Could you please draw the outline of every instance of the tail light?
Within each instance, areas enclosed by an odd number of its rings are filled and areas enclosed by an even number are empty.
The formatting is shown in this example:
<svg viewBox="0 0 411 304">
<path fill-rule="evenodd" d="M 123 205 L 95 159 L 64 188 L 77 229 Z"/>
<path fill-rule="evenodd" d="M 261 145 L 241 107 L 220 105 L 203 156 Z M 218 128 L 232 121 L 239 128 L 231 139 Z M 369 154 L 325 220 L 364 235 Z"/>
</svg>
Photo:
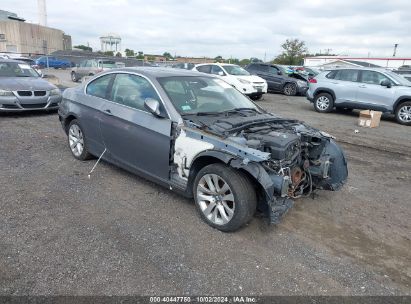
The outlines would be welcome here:
<svg viewBox="0 0 411 304">
<path fill-rule="evenodd" d="M 317 80 L 315 78 L 311 78 L 307 81 L 310 83 L 317 83 Z"/>
</svg>

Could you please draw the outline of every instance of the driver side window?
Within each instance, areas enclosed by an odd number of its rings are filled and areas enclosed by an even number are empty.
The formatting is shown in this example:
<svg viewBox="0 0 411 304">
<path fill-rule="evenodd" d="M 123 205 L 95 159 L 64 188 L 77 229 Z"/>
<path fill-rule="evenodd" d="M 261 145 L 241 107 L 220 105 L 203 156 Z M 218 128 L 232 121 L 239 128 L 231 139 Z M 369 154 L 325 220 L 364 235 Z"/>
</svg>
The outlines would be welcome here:
<svg viewBox="0 0 411 304">
<path fill-rule="evenodd" d="M 147 98 L 151 98 L 160 101 L 160 99 L 157 94 L 155 90 L 148 80 L 142 77 L 136 75 L 130 74 L 116 74 L 112 89 L 111 100 L 116 103 L 133 108 L 139 110 L 147 112 L 144 106 L 144 103 Z"/>
<path fill-rule="evenodd" d="M 370 84 L 380 85 L 382 81 L 387 80 L 388 80 L 391 82 L 387 77 L 380 73 L 373 71 L 362 71 L 362 77 L 361 82 L 365 83 Z"/>
</svg>

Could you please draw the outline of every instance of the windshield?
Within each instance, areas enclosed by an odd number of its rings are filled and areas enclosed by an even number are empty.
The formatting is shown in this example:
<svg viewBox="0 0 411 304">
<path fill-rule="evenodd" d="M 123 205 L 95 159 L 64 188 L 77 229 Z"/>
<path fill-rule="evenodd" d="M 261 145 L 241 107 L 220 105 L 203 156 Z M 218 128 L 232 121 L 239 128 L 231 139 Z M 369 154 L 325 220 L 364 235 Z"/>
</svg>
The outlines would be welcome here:
<svg viewBox="0 0 411 304">
<path fill-rule="evenodd" d="M 159 78 L 158 80 L 170 99 L 177 111 L 182 115 L 212 113 L 218 113 L 232 110 L 240 108 L 243 109 L 250 109 L 255 111 L 259 111 L 257 107 L 245 96 L 230 85 L 224 81 L 216 78 L 193 76 L 183 77 L 171 77 Z"/>
<path fill-rule="evenodd" d="M 226 71 L 227 73 L 231 75 L 242 76 L 250 75 L 250 73 L 244 69 L 239 66 L 235 65 L 224 65 L 223 67 Z"/>
<path fill-rule="evenodd" d="M 395 81 L 404 86 L 411 86 L 411 82 L 409 81 L 404 77 L 403 76 L 390 71 L 386 71 L 385 73 L 395 80 Z"/>
<path fill-rule="evenodd" d="M 26 63 L 6 62 L 0 62 L 0 77 L 39 77 L 39 74 Z"/>
</svg>

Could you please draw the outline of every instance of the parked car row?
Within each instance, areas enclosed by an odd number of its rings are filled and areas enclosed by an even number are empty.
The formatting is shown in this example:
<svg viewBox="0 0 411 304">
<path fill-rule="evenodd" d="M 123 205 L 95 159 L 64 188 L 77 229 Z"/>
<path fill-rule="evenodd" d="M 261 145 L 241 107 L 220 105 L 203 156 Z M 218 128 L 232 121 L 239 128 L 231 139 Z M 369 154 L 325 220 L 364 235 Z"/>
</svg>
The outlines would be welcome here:
<svg viewBox="0 0 411 304">
<path fill-rule="evenodd" d="M 267 82 L 262 78 L 255 75 L 251 75 L 248 71 L 237 65 L 231 64 L 209 63 L 211 64 L 199 64 L 194 67 L 193 70 L 203 73 L 212 74 L 219 78 L 223 80 L 244 94 L 255 100 L 261 99 L 263 94 L 267 93 Z"/>
<path fill-rule="evenodd" d="M 36 59 L 35 58 L 35 63 L 38 67 L 42 68 L 46 68 L 65 69 L 72 67 L 75 64 L 70 61 L 52 56 L 42 56 Z"/>
<path fill-rule="evenodd" d="M 82 77 L 87 76 L 94 76 L 95 74 L 115 68 L 119 67 L 118 66 L 115 61 L 111 60 L 96 59 L 93 59 L 89 60 L 85 60 L 83 61 L 71 70 L 71 78 L 73 82 L 75 82 L 79 81 Z"/>
<path fill-rule="evenodd" d="M 334 108 L 347 109 L 369 109 L 394 114 L 398 123 L 406 125 L 411 125 L 411 82 L 400 75 L 388 70 L 381 68 L 343 68 L 324 72 L 309 80 L 309 88 L 307 92 L 307 97 L 314 105 L 315 111 L 323 113 L 331 112 Z"/>
</svg>

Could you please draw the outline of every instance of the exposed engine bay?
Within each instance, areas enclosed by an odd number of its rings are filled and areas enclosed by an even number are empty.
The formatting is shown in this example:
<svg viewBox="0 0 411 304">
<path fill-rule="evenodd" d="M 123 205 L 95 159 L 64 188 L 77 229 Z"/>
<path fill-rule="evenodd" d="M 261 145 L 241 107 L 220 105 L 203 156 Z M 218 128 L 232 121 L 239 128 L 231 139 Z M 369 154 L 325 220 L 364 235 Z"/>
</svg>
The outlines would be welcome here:
<svg viewBox="0 0 411 304">
<path fill-rule="evenodd" d="M 299 121 L 280 118 L 268 113 L 256 115 L 245 114 L 221 117 L 200 116 L 190 119 L 189 124 L 201 130 L 200 140 L 211 143 L 214 150 L 220 150 L 234 155 L 230 164 L 234 167 L 247 170 L 258 179 L 263 179 L 261 175 L 268 175 L 274 192 L 266 198 L 269 206 L 278 211 L 272 222 L 278 222 L 279 218 L 292 206 L 292 199 L 308 196 L 318 189 L 335 191 L 340 189 L 346 181 L 348 174 L 345 157 L 341 149 L 334 141 L 331 135 L 308 126 Z M 269 182 L 265 181 L 261 182 L 268 189 Z M 258 166 L 251 169 L 251 165 L 257 162 Z M 222 140 L 221 145 L 216 137 Z M 256 155 L 253 151 L 261 153 Z M 205 134 L 210 134 L 210 139 Z M 265 172 L 263 174 L 260 166 Z"/>
</svg>

